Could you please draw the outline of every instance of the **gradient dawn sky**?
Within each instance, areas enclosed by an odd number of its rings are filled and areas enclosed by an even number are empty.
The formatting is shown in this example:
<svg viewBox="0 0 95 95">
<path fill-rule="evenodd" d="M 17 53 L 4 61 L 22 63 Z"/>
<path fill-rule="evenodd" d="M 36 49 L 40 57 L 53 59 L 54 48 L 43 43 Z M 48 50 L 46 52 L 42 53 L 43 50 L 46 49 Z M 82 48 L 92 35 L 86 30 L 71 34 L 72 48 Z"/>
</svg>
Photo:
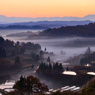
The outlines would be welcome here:
<svg viewBox="0 0 95 95">
<path fill-rule="evenodd" d="M 10 17 L 14 16 L 17 17 L 34 17 L 32 18 L 41 17 L 60 17 L 69 16 L 67 17 L 72 16 L 83 17 L 83 16 L 91 14 L 95 14 L 95 0 L 0 0 L 0 15 L 4 15 Z"/>
</svg>

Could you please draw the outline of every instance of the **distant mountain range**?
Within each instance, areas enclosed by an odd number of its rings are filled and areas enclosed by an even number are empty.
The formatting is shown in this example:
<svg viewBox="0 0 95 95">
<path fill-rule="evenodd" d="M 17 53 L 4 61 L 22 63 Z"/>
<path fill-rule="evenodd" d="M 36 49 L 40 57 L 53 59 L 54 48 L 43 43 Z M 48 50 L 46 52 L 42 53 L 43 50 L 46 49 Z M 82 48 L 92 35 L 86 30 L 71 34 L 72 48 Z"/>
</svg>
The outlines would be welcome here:
<svg viewBox="0 0 95 95">
<path fill-rule="evenodd" d="M 94 37 L 95 39 L 95 23 L 90 23 L 88 24 L 83 25 L 69 26 L 63 26 L 59 28 L 50 28 L 40 31 L 42 32 L 37 32 L 37 34 L 31 34 L 33 33 L 29 31 L 25 33 L 14 33 L 6 36 L 14 37 L 13 36 L 21 37 L 19 36 L 26 36 L 27 34 L 29 40 L 30 39 L 45 39 L 56 38 L 71 37 L 92 37 L 93 38 Z M 20 25 L 22 26 L 18 25 L 20 26 L 14 25 L 12 26 L 7 26 L 7 28 L 11 29 L 15 28 L 19 28 L 19 29 L 24 27 L 24 28 L 28 29 L 28 28 L 32 29 L 31 28 L 30 26 L 25 27 L 27 26 L 24 26 Z M 39 26 L 35 26 L 34 28 L 39 28 Z M 95 43 L 93 42 L 95 41 L 91 42 L 89 43 Z M 77 45 L 78 45 L 78 44 L 76 41 Z"/>
<path fill-rule="evenodd" d="M 50 27 L 36 25 L 32 26 L 22 25 L 10 25 L 6 26 L 0 26 L 0 29 L 48 29 Z"/>
<path fill-rule="evenodd" d="M 31 22 L 24 22 L 18 23 L 4 24 L 0 24 L 0 29 L 43 29 L 54 28 L 58 28 L 64 26 L 70 26 L 83 25 L 88 24 L 93 22 L 88 20 L 87 20 L 85 21 L 45 21 Z"/>
<path fill-rule="evenodd" d="M 50 18 L 44 17 L 33 18 L 23 17 L 7 17 L 3 15 L 0 15 L 0 22 L 1 24 L 12 23 L 23 22 L 27 22 L 31 21 L 35 22 L 40 21 L 82 21 L 86 20 L 95 21 L 95 15 L 88 15 L 84 17 L 80 18 L 82 17 L 48 17 Z"/>
</svg>

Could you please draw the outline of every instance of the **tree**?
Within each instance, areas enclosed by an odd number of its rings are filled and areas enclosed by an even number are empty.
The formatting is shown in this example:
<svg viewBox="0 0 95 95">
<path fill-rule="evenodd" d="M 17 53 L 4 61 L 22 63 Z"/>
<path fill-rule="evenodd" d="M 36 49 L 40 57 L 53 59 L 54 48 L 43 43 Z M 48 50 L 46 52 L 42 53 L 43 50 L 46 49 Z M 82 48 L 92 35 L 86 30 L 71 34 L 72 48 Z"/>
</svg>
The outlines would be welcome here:
<svg viewBox="0 0 95 95">
<path fill-rule="evenodd" d="M 23 45 L 20 49 L 20 53 L 23 54 L 24 54 L 25 50 L 25 47 Z"/>
<path fill-rule="evenodd" d="M 19 46 L 20 44 L 19 40 L 18 42 L 17 40 L 16 45 Z"/>
<path fill-rule="evenodd" d="M 40 59 L 38 53 L 35 58 L 35 61 L 39 61 Z"/>
<path fill-rule="evenodd" d="M 31 54 L 31 56 L 34 60 L 36 56 L 36 55 L 33 51 Z"/>
<path fill-rule="evenodd" d="M 6 39 L 4 43 L 4 46 L 7 47 L 13 47 L 14 45 L 14 41 L 9 41 L 11 40 Z"/>
<path fill-rule="evenodd" d="M 3 37 L 0 37 L 0 47 L 3 47 L 4 45 L 4 41 Z"/>
<path fill-rule="evenodd" d="M 59 69 L 59 73 L 62 73 L 64 70 L 62 64 L 60 62 Z"/>
<path fill-rule="evenodd" d="M 15 59 L 15 65 L 18 69 L 21 65 L 20 62 L 20 59 L 18 55 Z"/>
<path fill-rule="evenodd" d="M 6 56 L 6 50 L 4 48 L 0 47 L 0 58 L 5 58 Z"/>
<path fill-rule="evenodd" d="M 50 57 L 48 55 L 47 62 L 51 63 L 50 62 Z"/>
<path fill-rule="evenodd" d="M 69 71 L 69 69 L 70 68 L 66 67 L 66 71 Z"/>
<path fill-rule="evenodd" d="M 46 53 L 47 48 L 46 50 L 46 46 L 44 50 Z"/>
<path fill-rule="evenodd" d="M 16 55 L 15 50 L 13 48 L 11 55 L 14 56 Z"/>
<path fill-rule="evenodd" d="M 41 49 L 40 54 L 41 59 L 43 56 L 43 51 Z"/>
<path fill-rule="evenodd" d="M 20 59 L 18 55 L 15 60 L 15 63 L 20 63 Z"/>
<path fill-rule="evenodd" d="M 39 44 L 35 44 L 34 46 L 34 50 L 37 52 L 39 52 L 41 50 L 41 46 Z"/>
<path fill-rule="evenodd" d="M 86 54 L 90 54 L 91 52 L 91 50 L 89 46 L 86 51 Z"/>
<path fill-rule="evenodd" d="M 49 65 L 49 70 L 50 74 L 52 70 L 52 65 L 50 63 Z"/>
<path fill-rule="evenodd" d="M 17 85 L 17 88 L 21 90 L 23 89 L 25 78 L 22 77 L 24 76 L 21 76 L 19 81 Z"/>
<path fill-rule="evenodd" d="M 46 91 L 48 91 L 48 86 L 39 82 L 41 81 L 37 78 L 33 76 L 29 76 L 26 78 L 24 78 L 21 76 L 19 81 L 16 82 L 14 86 L 14 90 L 15 89 L 22 92 L 22 93 L 26 92 L 31 93 L 29 95 L 34 93 L 38 93 Z"/>
</svg>

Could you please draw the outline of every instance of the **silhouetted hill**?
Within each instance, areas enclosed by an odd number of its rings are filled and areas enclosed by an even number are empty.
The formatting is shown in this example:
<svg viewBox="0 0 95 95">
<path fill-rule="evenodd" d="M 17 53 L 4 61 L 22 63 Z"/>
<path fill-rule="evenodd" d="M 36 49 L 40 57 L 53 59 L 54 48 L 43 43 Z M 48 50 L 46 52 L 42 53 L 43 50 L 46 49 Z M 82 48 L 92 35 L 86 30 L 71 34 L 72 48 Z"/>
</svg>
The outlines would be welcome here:
<svg viewBox="0 0 95 95">
<path fill-rule="evenodd" d="M 32 22 L 41 21 L 82 21 L 86 20 L 95 21 L 95 15 L 87 15 L 83 17 L 41 17 L 35 18 L 29 17 L 31 18 L 27 17 L 7 17 L 3 15 L 0 15 L 0 24 L 11 23 L 15 23 L 19 22 L 17 23 L 21 22 L 25 22 L 34 21 Z"/>
<path fill-rule="evenodd" d="M 73 36 L 77 36 L 81 37 L 79 36 L 84 37 L 95 37 L 95 23 L 91 23 L 87 25 L 82 25 L 72 26 L 68 26 L 64 27 L 64 26 L 60 28 L 56 28 L 50 29 L 45 30 L 39 34 L 39 36 L 43 36 L 54 37 L 63 37 L 70 36 L 68 37 Z"/>
<path fill-rule="evenodd" d="M 8 25 L 10 26 L 6 26 L 0 27 L 0 29 L 48 29 L 50 27 L 36 25 L 32 26 L 20 25 Z"/>
<path fill-rule="evenodd" d="M 92 21 L 87 20 L 85 21 L 42 21 L 34 22 L 30 22 L 16 23 L 12 24 L 15 25 L 25 25 L 29 26 L 38 25 L 46 27 L 55 28 L 61 27 L 64 26 L 70 26 L 83 25 L 91 23 Z"/>
<path fill-rule="evenodd" d="M 30 28 L 36 29 L 34 28 L 39 29 L 44 28 L 42 29 L 51 28 L 58 28 L 64 26 L 70 26 L 83 25 L 88 24 L 93 22 L 91 21 L 88 20 L 84 21 L 45 21 L 31 22 L 26 22 L 18 23 L 4 24 L 0 24 L 1 29 L 2 27 L 5 28 L 11 29 L 11 28 L 15 29 L 14 28 L 20 29 L 18 28 L 22 29 L 26 28 L 27 29 L 32 29 Z"/>
</svg>

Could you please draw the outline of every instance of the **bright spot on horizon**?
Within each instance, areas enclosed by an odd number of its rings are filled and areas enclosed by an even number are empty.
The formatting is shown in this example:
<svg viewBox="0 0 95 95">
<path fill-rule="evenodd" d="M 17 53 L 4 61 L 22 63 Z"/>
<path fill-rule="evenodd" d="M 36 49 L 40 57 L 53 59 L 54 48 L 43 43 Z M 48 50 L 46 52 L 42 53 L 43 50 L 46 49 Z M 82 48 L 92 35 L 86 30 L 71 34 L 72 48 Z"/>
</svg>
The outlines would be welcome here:
<svg viewBox="0 0 95 95">
<path fill-rule="evenodd" d="M 95 75 L 95 72 L 88 72 L 87 74 L 91 75 Z"/>
<path fill-rule="evenodd" d="M 78 75 L 73 71 L 65 71 L 61 74 L 70 75 Z"/>
</svg>

